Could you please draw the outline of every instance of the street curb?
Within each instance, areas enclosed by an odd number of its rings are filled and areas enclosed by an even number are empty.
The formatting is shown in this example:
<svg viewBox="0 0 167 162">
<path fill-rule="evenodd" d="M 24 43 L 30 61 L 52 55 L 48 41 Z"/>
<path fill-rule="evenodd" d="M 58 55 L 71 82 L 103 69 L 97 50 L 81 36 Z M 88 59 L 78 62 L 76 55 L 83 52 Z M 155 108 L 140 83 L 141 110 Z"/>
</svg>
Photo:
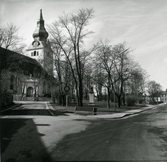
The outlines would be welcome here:
<svg viewBox="0 0 167 162">
<path fill-rule="evenodd" d="M 15 105 L 7 109 L 3 110 L 0 111 L 0 113 L 7 111 L 8 111 L 15 108 L 20 106 L 22 104 L 18 104 L 16 105 Z"/>
<path fill-rule="evenodd" d="M 136 115 L 145 111 L 153 110 L 154 109 L 158 106 L 162 106 L 165 104 L 161 104 L 159 105 L 153 106 L 146 109 L 142 108 L 144 109 L 140 109 L 140 111 L 136 112 L 129 113 L 127 112 L 126 114 L 126 111 L 124 112 L 125 114 L 121 116 L 117 116 L 117 117 L 112 116 L 112 114 L 109 115 L 111 115 L 110 118 L 107 114 L 105 118 L 105 115 L 99 115 L 101 116 L 95 115 L 91 116 L 93 115 L 86 115 L 89 116 L 98 118 L 102 118 L 115 119 L 121 119 L 128 116 L 135 115 Z"/>
<path fill-rule="evenodd" d="M 45 102 L 46 108 L 49 112 L 51 115 L 52 116 L 56 116 L 54 114 L 50 109 L 51 106 L 52 108 L 53 109 L 52 105 L 49 103 L 51 102 Z"/>
<path fill-rule="evenodd" d="M 158 105 L 151 107 L 147 109 L 140 109 L 141 111 L 140 112 L 128 113 L 121 117 L 116 117 L 119 118 L 123 118 L 128 116 L 137 114 L 147 111 L 152 110 L 159 106 L 163 106 L 165 104 L 161 104 L 159 105 Z"/>
</svg>

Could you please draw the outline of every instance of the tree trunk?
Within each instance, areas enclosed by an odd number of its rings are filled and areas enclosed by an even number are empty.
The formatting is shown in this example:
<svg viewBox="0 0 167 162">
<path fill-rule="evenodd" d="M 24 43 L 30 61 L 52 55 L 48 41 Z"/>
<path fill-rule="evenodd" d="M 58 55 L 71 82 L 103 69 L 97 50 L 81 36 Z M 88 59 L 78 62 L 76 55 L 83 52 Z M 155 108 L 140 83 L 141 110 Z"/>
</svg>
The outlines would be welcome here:
<svg viewBox="0 0 167 162">
<path fill-rule="evenodd" d="M 115 92 L 113 93 L 114 95 L 114 111 L 116 111 L 116 103 L 115 96 Z"/>
<path fill-rule="evenodd" d="M 98 101 L 102 101 L 102 88 L 99 84 L 98 90 L 99 94 L 98 92 Z"/>
<path fill-rule="evenodd" d="M 123 99 L 122 97 L 123 101 L 123 105 L 125 106 L 125 94 L 123 92 Z"/>
<path fill-rule="evenodd" d="M 82 84 L 82 80 L 80 80 L 79 85 L 79 100 L 77 101 L 79 101 L 78 105 L 81 106 L 83 106 L 83 91 Z"/>
<path fill-rule="evenodd" d="M 108 88 L 107 88 L 108 93 L 107 102 L 107 108 L 110 109 L 111 108 L 110 101 L 110 95 L 111 97 L 110 93 L 110 89 Z"/>
<path fill-rule="evenodd" d="M 118 106 L 120 109 L 121 103 L 121 95 L 116 94 L 118 101 Z"/>
<path fill-rule="evenodd" d="M 78 85 L 76 79 L 75 82 L 75 87 L 76 91 L 77 103 L 78 107 L 80 102 L 79 99 L 79 91 L 78 93 L 79 89 L 78 91 Z"/>
</svg>

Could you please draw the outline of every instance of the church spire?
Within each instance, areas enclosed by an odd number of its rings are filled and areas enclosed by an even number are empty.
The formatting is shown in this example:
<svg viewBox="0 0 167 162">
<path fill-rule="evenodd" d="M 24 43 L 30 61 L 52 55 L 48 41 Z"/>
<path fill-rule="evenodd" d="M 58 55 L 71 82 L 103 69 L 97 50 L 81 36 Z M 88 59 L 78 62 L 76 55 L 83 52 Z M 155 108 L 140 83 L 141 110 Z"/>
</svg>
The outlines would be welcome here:
<svg viewBox="0 0 167 162">
<path fill-rule="evenodd" d="M 42 41 L 46 40 L 48 36 L 48 32 L 46 30 L 44 26 L 44 22 L 42 14 L 42 9 L 40 9 L 40 18 L 37 22 L 37 26 L 33 34 L 33 38 L 36 40 Z"/>
<path fill-rule="evenodd" d="M 42 11 L 42 9 L 40 9 L 40 20 L 43 20 Z"/>
</svg>

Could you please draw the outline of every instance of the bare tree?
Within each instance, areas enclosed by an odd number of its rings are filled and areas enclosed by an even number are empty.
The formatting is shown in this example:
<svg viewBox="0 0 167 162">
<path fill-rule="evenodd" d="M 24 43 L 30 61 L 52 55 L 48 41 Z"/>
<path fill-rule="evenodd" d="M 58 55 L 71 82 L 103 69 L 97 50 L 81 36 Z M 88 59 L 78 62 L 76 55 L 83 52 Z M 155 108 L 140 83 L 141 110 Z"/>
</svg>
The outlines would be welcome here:
<svg viewBox="0 0 167 162">
<path fill-rule="evenodd" d="M 114 56 L 111 50 L 112 47 L 110 45 L 106 45 L 106 43 L 103 43 L 101 40 L 100 44 L 101 44 L 96 53 L 96 58 L 95 56 L 94 64 L 96 65 L 95 70 L 96 71 L 95 74 L 99 69 L 96 67 L 101 67 L 102 70 L 103 68 L 103 79 L 96 75 L 96 77 L 94 74 L 94 78 L 98 84 L 100 84 L 107 88 L 108 99 L 107 97 L 108 108 L 110 108 L 111 107 L 110 102 L 111 98 L 112 82 L 112 74 L 114 66 L 114 58 L 113 58 Z M 99 72 L 98 74 L 100 74 Z"/>
<path fill-rule="evenodd" d="M 56 88 L 55 94 L 52 94 L 56 96 L 54 97 L 57 97 L 59 104 L 62 104 L 63 98 L 62 100 L 63 95 L 62 97 L 63 93 L 63 82 L 62 78 L 64 77 L 62 77 L 65 71 L 64 72 L 63 63 L 62 57 L 63 57 L 61 48 L 53 41 L 55 40 L 51 40 L 51 44 L 54 57 L 53 59 L 54 65 L 54 66 L 56 73 L 58 81 L 58 92 L 57 94 L 57 90 Z"/>
<path fill-rule="evenodd" d="M 147 85 L 148 92 L 150 96 L 151 100 L 152 103 L 155 104 L 156 100 L 155 98 L 158 98 L 159 93 L 162 91 L 162 86 L 158 83 L 155 82 L 157 81 L 149 81 Z"/>
<path fill-rule="evenodd" d="M 123 43 L 118 44 L 114 46 L 107 45 L 106 43 L 101 42 L 101 46 L 100 47 L 97 51 L 96 56 L 96 61 L 98 61 L 100 66 L 101 66 L 104 71 L 103 72 L 103 79 L 105 75 L 105 81 L 101 84 L 107 88 L 108 100 L 108 108 L 110 108 L 111 93 L 112 94 L 114 94 L 114 96 L 116 95 L 118 101 L 118 105 L 120 108 L 122 98 L 124 98 L 125 92 L 124 94 L 125 82 L 131 77 L 132 67 L 133 61 L 128 54 L 129 54 L 129 49 L 127 48 L 125 48 L 125 44 Z"/>
<path fill-rule="evenodd" d="M 1 28 L 0 31 L 0 47 L 2 47 L 6 49 L 12 49 L 10 50 L 16 49 L 21 42 L 22 39 L 18 36 L 18 32 L 19 28 L 12 23 L 8 24 L 7 25 L 5 28 Z"/>
<path fill-rule="evenodd" d="M 107 73 L 105 71 L 102 67 L 102 63 L 99 62 L 99 60 L 96 60 L 97 58 L 94 60 L 93 65 L 94 65 L 93 67 L 92 78 L 94 81 L 95 88 L 97 95 L 98 102 L 99 101 L 103 100 L 102 99 L 102 87 L 104 87 L 108 89 L 112 88 L 111 87 L 111 85 L 109 85 L 107 81 L 108 81 Z M 110 107 L 110 99 L 108 96 L 108 103 L 107 105 L 109 109 Z M 110 91 L 109 92 L 110 94 Z M 105 99 L 106 101 L 106 98 Z"/>
<path fill-rule="evenodd" d="M 124 92 L 125 83 L 131 75 L 131 69 L 132 71 L 131 65 L 133 61 L 132 60 L 128 54 L 129 54 L 129 49 L 125 47 L 125 43 L 121 43 L 119 44 L 114 46 L 112 50 L 112 52 L 114 56 L 114 66 L 113 71 L 112 84 L 112 88 L 117 98 L 118 102 L 118 107 L 122 106 L 121 105 L 121 98 L 124 98 L 123 94 L 124 95 L 125 95 Z"/>
<path fill-rule="evenodd" d="M 0 28 L 0 47 L 1 47 L 7 50 L 8 49 L 13 51 L 22 53 L 25 47 L 25 44 L 22 43 L 22 39 L 23 38 L 19 37 L 18 32 L 19 28 L 12 23 L 8 24 L 7 25 L 5 28 Z M 2 53 L 1 52 L 0 63 L 0 72 L 3 68 L 4 63 L 5 64 L 7 60 L 5 58 L 6 51 Z"/>
<path fill-rule="evenodd" d="M 86 27 L 88 26 L 89 21 L 93 16 L 93 9 L 82 9 L 70 14 L 65 14 L 61 17 L 59 17 L 59 21 L 58 21 L 54 23 L 49 27 L 51 35 L 55 42 L 61 49 L 67 60 L 70 67 L 75 84 L 75 87 L 78 101 L 78 105 L 82 106 L 83 104 L 83 100 L 82 102 L 83 96 L 83 76 L 84 72 L 83 69 L 84 63 L 85 63 L 82 55 L 84 50 L 84 38 L 88 36 L 89 34 L 93 33 L 92 31 L 88 31 Z M 92 52 L 94 48 L 92 48 L 91 52 L 87 53 L 88 54 Z M 88 58 L 89 55 L 84 55 Z"/>
<path fill-rule="evenodd" d="M 141 99 L 143 100 L 143 97 L 146 92 L 146 81 L 148 77 L 148 76 L 147 72 L 140 67 L 137 63 L 134 63 L 133 68 L 131 73 L 131 77 L 126 81 L 125 86 L 127 87 L 125 87 L 128 93 L 132 95 L 137 97 L 139 103 L 140 96 L 141 97 L 142 97 Z"/>
</svg>

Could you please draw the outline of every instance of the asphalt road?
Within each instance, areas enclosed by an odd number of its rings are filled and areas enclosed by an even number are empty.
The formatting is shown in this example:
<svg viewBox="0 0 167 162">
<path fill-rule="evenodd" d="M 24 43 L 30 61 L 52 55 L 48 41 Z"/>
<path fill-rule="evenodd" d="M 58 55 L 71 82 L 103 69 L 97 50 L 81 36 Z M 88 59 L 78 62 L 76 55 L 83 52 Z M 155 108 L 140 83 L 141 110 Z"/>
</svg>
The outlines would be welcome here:
<svg viewBox="0 0 167 162">
<path fill-rule="evenodd" d="M 15 108 L 8 111 L 4 111 L 0 113 L 0 161 L 3 162 L 49 162 L 51 158 L 47 158 L 50 156 L 50 150 L 55 147 L 58 142 L 67 134 L 72 134 L 70 133 L 78 132 L 86 128 L 89 122 L 79 122 L 72 119 L 74 118 L 65 113 L 67 111 L 63 112 L 56 110 L 49 110 L 49 104 L 42 102 L 22 102 L 20 106 Z"/>
<path fill-rule="evenodd" d="M 156 109 L 144 112 L 138 115 L 128 117 L 116 120 L 107 118 L 100 119 L 95 117 L 88 117 L 70 116 L 57 111 L 53 112 L 55 116 L 51 116 L 50 112 L 47 109 L 47 103 L 27 103 L 17 108 L 1 114 L 1 144 L 2 162 L 41 162 L 64 161 L 132 161 L 148 161 L 152 162 L 157 161 L 167 161 L 167 106 L 161 106 Z M 81 133 L 70 134 L 73 132 L 79 132 Z M 66 136 L 62 140 L 62 136 Z M 87 128 L 85 128 L 87 124 Z"/>
<path fill-rule="evenodd" d="M 26 116 L 31 115 L 45 115 L 49 116 L 51 115 L 47 109 L 46 110 L 47 106 L 46 103 L 29 103 L 25 104 L 22 104 L 19 106 L 13 109 L 11 109 L 7 111 L 2 112 L 1 115 L 8 117 L 6 119 L 2 119 L 0 120 L 1 124 L 0 123 L 1 129 L 0 137 L 1 147 L 1 153 L 3 153 L 8 146 L 11 140 L 11 137 L 16 133 L 18 129 L 26 125 L 26 121 L 28 120 L 24 119 L 20 120 L 18 117 Z"/>
<path fill-rule="evenodd" d="M 76 134 L 68 135 L 60 142 L 51 153 L 53 155 L 53 159 L 64 161 L 94 161 L 98 160 L 103 161 L 149 161 L 153 162 L 156 161 L 167 161 L 167 106 L 162 106 L 157 109 L 151 110 L 135 116 L 124 119 L 114 120 L 99 120 L 93 121 L 93 124 L 84 131 Z"/>
</svg>

